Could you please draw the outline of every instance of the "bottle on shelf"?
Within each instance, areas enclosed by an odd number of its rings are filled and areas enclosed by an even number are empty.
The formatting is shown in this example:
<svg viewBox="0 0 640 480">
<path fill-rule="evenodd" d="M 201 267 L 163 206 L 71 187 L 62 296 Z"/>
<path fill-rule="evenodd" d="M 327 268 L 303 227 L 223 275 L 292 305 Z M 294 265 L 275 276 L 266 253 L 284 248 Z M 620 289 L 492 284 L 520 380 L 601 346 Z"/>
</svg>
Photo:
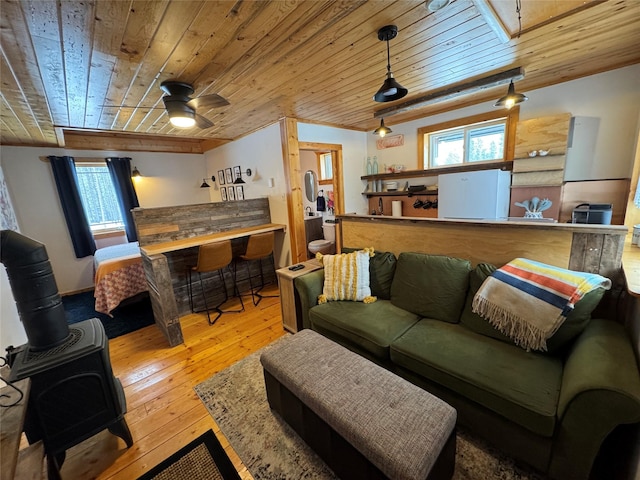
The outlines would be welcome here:
<svg viewBox="0 0 640 480">
<path fill-rule="evenodd" d="M 372 166 L 370 157 L 367 157 L 366 169 L 366 173 L 367 175 L 371 175 L 373 172 L 373 166 Z"/>
<path fill-rule="evenodd" d="M 374 156 L 373 159 L 372 173 L 374 174 L 378 174 L 378 167 L 377 156 Z"/>
</svg>

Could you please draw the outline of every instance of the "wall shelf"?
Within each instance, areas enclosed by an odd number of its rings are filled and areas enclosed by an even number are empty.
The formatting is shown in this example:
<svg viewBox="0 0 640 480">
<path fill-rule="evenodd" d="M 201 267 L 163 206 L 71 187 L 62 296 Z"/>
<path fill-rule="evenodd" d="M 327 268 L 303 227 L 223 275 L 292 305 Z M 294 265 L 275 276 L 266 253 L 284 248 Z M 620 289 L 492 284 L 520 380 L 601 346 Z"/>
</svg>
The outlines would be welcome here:
<svg viewBox="0 0 640 480">
<path fill-rule="evenodd" d="M 480 162 L 473 164 L 458 165 L 450 167 L 442 167 L 426 170 L 410 170 L 397 173 L 385 173 L 361 176 L 361 180 L 377 180 L 424 177 L 431 177 L 451 173 L 460 173 L 473 171 L 497 169 L 508 170 L 513 170 L 513 161 L 500 161 L 496 162 Z M 368 194 L 372 192 L 364 192 Z"/>
<path fill-rule="evenodd" d="M 366 197 L 389 196 L 438 196 L 438 190 L 424 190 L 417 192 L 404 191 L 386 192 L 362 192 Z"/>
</svg>

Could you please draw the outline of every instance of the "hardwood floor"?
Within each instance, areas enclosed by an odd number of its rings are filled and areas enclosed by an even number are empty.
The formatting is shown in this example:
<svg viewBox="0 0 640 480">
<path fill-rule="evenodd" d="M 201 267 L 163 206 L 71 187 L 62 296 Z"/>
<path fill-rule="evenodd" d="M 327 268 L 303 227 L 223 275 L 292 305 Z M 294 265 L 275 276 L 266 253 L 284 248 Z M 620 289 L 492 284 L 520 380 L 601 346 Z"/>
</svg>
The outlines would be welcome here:
<svg viewBox="0 0 640 480">
<path fill-rule="evenodd" d="M 134 444 L 129 450 L 123 441 L 106 430 L 69 450 L 61 471 L 63 480 L 92 479 L 132 479 L 136 478 L 209 429 L 214 430 L 243 479 L 253 479 L 224 437 L 193 389 L 194 386 L 246 356 L 286 334 L 282 326 L 279 298 L 264 298 L 256 308 L 249 297 L 245 297 L 245 312 L 239 314 L 231 313 L 223 315 L 213 326 L 209 326 L 205 314 L 192 314 L 180 318 L 185 341 L 183 345 L 170 348 L 157 327 L 153 325 L 109 341 L 109 350 L 114 373 L 122 382 L 127 400 L 126 419 L 134 440 Z M 265 293 L 277 293 L 277 286 L 266 288 Z"/>
</svg>

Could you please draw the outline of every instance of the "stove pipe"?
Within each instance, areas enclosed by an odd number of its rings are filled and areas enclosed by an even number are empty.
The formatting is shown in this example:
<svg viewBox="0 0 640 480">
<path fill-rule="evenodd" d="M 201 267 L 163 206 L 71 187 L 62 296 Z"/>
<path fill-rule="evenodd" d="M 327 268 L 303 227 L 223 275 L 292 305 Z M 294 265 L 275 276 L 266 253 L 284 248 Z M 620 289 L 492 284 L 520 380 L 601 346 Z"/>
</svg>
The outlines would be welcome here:
<svg viewBox="0 0 640 480">
<path fill-rule="evenodd" d="M 0 262 L 6 266 L 8 277 L 20 317 L 26 332 L 30 349 L 34 351 L 48 350 L 65 342 L 70 334 L 63 305 L 58 290 L 46 250 L 44 245 L 16 232 L 9 230 L 1 230 L 0 235 Z"/>
</svg>

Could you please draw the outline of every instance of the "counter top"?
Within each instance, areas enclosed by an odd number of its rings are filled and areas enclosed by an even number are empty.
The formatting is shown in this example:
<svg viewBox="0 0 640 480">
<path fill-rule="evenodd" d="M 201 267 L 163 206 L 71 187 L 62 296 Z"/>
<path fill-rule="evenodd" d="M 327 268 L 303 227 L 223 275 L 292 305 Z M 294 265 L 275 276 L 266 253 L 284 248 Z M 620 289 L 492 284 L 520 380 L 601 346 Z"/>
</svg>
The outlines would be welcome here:
<svg viewBox="0 0 640 480">
<path fill-rule="evenodd" d="M 270 223 L 251 227 L 241 228 L 183 239 L 158 243 L 144 246 L 140 248 L 141 252 L 147 256 L 166 253 L 198 246 L 208 243 L 244 237 L 254 234 L 264 233 L 272 231 L 286 230 L 286 225 Z"/>
<path fill-rule="evenodd" d="M 590 233 L 608 233 L 625 234 L 629 231 L 625 225 L 578 224 L 519 220 L 458 219 L 447 219 L 403 216 L 397 217 L 382 215 L 368 215 L 344 214 L 336 217 L 336 218 L 348 220 L 401 222 L 422 223 L 434 225 L 441 224 L 446 226 L 459 225 L 464 225 L 485 226 L 491 228 L 499 227 L 502 228 L 523 228 L 521 227 L 534 228 L 537 230 L 548 230 Z"/>
</svg>

